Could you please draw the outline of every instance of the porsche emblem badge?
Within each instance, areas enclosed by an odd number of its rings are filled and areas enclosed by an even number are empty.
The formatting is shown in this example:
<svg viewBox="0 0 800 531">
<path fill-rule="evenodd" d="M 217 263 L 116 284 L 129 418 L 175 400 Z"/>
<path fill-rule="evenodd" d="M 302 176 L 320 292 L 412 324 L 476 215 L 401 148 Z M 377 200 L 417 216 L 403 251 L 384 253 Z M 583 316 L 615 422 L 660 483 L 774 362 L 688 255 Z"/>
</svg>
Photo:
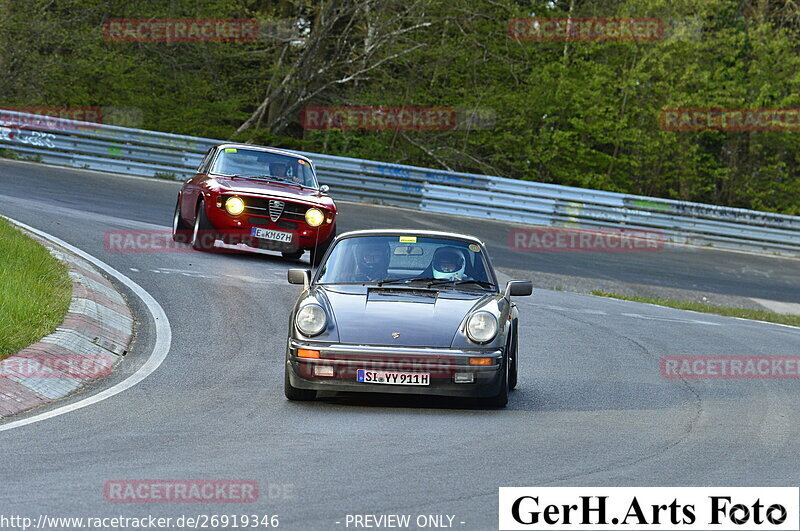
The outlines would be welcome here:
<svg viewBox="0 0 800 531">
<path fill-rule="evenodd" d="M 391 334 L 393 339 L 396 339 L 400 337 L 400 333 L 398 332 L 394 332 Z"/>
</svg>

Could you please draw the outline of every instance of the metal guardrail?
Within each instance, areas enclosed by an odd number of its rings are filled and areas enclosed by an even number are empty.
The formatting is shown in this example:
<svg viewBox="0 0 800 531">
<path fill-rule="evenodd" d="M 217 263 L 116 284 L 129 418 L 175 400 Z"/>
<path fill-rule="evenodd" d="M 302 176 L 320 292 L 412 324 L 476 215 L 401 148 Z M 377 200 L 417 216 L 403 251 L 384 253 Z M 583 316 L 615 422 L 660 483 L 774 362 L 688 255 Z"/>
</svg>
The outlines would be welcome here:
<svg viewBox="0 0 800 531">
<path fill-rule="evenodd" d="M 314 161 L 320 181 L 331 186 L 334 198 L 406 207 L 425 211 L 529 224 L 576 228 L 630 228 L 659 230 L 668 241 L 800 256 L 800 217 L 741 209 L 623 194 L 474 174 L 461 173 L 312 153 L 303 153 Z M 192 176 L 208 148 L 223 141 L 39 116 L 0 109 L 0 148 L 46 163 L 118 173 L 184 179 Z"/>
</svg>

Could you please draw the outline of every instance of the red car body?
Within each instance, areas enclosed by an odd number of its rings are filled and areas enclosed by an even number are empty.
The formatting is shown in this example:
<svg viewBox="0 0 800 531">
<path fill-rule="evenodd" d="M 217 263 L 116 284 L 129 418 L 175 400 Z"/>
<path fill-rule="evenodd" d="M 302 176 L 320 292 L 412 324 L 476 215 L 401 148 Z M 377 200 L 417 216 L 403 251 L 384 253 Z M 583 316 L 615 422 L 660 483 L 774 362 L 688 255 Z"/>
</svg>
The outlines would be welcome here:
<svg viewBox="0 0 800 531">
<path fill-rule="evenodd" d="M 335 236 L 337 209 L 325 186 L 319 187 L 311 160 L 301 155 L 287 151 L 241 144 L 221 144 L 210 149 L 194 176 L 186 181 L 179 192 L 173 220 L 173 237 L 178 241 L 185 241 L 198 250 L 211 250 L 217 240 L 230 245 L 243 244 L 251 248 L 279 251 L 288 257 L 298 258 L 306 251 L 311 251 L 311 262 L 317 264 Z M 236 210 L 227 204 L 232 197 L 243 201 L 243 210 L 238 214 L 241 203 L 235 199 Z"/>
</svg>

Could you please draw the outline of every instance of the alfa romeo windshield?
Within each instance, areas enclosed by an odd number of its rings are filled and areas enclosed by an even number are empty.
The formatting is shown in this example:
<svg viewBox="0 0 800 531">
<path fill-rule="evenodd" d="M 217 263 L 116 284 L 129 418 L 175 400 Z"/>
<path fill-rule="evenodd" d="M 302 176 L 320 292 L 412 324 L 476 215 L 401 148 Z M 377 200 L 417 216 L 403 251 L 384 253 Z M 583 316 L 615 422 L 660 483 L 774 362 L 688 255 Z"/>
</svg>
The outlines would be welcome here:
<svg viewBox="0 0 800 531">
<path fill-rule="evenodd" d="M 318 187 L 314 172 L 307 160 L 300 158 L 259 150 L 236 148 L 223 148 L 218 155 L 212 167 L 211 173 L 230 176 L 261 179 L 300 185 L 313 188 Z"/>
</svg>

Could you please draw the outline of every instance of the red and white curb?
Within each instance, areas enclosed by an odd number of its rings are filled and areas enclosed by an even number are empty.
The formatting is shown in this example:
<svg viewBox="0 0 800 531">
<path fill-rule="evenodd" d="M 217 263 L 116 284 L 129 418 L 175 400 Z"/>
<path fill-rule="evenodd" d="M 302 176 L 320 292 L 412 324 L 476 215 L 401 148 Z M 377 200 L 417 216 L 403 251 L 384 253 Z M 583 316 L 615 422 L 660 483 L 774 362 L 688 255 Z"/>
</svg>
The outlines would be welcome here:
<svg viewBox="0 0 800 531">
<path fill-rule="evenodd" d="M 48 248 L 52 254 L 68 266 L 73 288 L 72 299 L 66 318 L 56 331 L 12 356 L 0 361 L 0 420 L 64 397 L 108 374 L 126 353 L 133 337 L 134 321 L 130 309 L 120 292 L 86 260 L 73 253 L 46 240 L 32 236 Z"/>
<path fill-rule="evenodd" d="M 82 259 L 126 287 L 134 296 L 140 300 L 152 320 L 151 325 L 153 340 L 152 350 L 142 364 L 136 371 L 114 385 L 100 389 L 79 400 L 66 402 L 58 407 L 51 408 L 36 414 L 17 419 L 10 419 L 6 422 L 0 422 L 0 432 L 16 429 L 83 409 L 111 398 L 135 386 L 153 374 L 167 358 L 171 347 L 172 332 L 169 320 L 161 305 L 141 286 L 108 264 L 86 252 L 54 236 L 13 219 L 0 215 L 13 224 L 53 244 Z"/>
</svg>

